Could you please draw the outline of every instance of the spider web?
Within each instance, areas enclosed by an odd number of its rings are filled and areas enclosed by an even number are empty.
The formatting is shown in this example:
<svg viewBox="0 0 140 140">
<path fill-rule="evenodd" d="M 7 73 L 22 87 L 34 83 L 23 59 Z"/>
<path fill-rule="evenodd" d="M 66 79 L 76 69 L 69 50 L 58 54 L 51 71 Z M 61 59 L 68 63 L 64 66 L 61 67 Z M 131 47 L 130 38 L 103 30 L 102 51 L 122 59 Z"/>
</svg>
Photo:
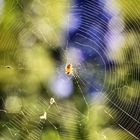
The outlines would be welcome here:
<svg viewBox="0 0 140 140">
<path fill-rule="evenodd" d="M 133 80 L 137 78 L 138 67 L 133 63 L 136 63 L 132 60 L 133 62 L 126 60 L 135 57 L 130 54 L 130 51 L 126 49 L 123 54 L 118 53 L 116 49 L 115 52 L 118 54 L 117 60 L 115 55 L 111 57 L 116 58 L 112 61 L 110 57 L 110 53 L 114 53 L 113 52 L 110 47 L 107 52 L 106 46 L 104 43 L 104 39 L 108 39 L 110 42 L 115 41 L 123 41 L 122 33 L 123 31 L 127 33 L 127 28 L 131 28 L 131 24 L 126 28 L 124 28 L 124 24 L 122 20 L 119 16 L 119 12 L 113 11 L 112 15 L 107 15 L 106 11 L 102 13 L 101 7 L 104 7 L 102 2 L 90 1 L 87 0 L 80 4 L 82 5 L 81 23 L 80 27 L 76 31 L 76 33 L 72 35 L 71 42 L 69 49 L 72 46 L 83 51 L 84 56 L 88 55 L 84 59 L 80 64 L 81 65 L 79 75 L 81 75 L 77 77 L 81 80 L 81 78 L 84 79 L 85 83 L 94 89 L 94 94 L 95 91 L 101 94 L 107 103 L 111 106 L 112 110 L 108 112 L 108 111 L 104 110 L 104 112 L 108 114 L 113 120 L 117 119 L 116 124 L 119 128 L 128 134 L 130 139 L 139 139 L 139 133 L 137 127 L 132 126 L 139 126 L 139 120 L 137 115 L 136 110 L 138 111 L 139 106 L 139 102 L 138 89 L 135 88 L 139 86 L 138 85 L 137 81 L 132 84 L 131 81 L 126 80 L 131 77 Z M 107 32 L 108 22 L 109 22 L 109 28 L 111 33 L 104 38 Z M 108 4 L 105 10 L 111 10 L 110 5 L 112 4 Z M 90 71 L 94 68 L 95 74 L 93 71 L 89 77 L 90 72 L 88 72 L 88 66 Z M 134 65 L 135 68 L 134 73 L 129 69 L 132 69 L 131 65 Z M 79 87 L 81 93 L 82 91 L 81 87 L 78 81 L 77 84 Z M 123 63 L 118 59 L 119 57 L 123 57 Z M 132 96 L 133 92 L 135 92 L 138 94 L 136 96 Z M 111 43 L 107 45 L 109 46 L 110 44 L 114 47 L 118 47 Z M 135 75 L 135 78 L 132 78 L 133 73 Z M 110 34 L 114 35 L 114 38 L 111 37 Z M 69 54 L 68 59 L 72 59 Z M 95 69 L 96 65 L 100 68 Z M 137 53 L 134 48 L 133 52 Z M 133 35 L 133 27 L 132 29 L 132 37 Z M 118 114 L 117 118 L 114 114 Z M 92 78 L 91 81 L 87 78 Z M 95 77 L 91 77 L 97 75 L 96 79 Z M 86 74 L 84 74 L 84 67 L 85 71 Z M 115 23 L 112 23 L 113 19 Z M 129 53 L 125 52 L 125 51 L 129 51 Z M 130 90 L 128 96 L 128 90 Z M 126 122 L 132 122 L 129 124 Z M 104 87 L 105 83 L 107 85 Z M 124 66 L 125 63 L 126 69 Z M 95 79 L 95 82 L 92 81 Z M 127 67 L 129 70 L 127 71 Z M 114 29 L 111 28 L 114 27 Z"/>
<path fill-rule="evenodd" d="M 130 49 L 126 47 L 124 49 L 123 54 L 117 52 L 118 56 L 113 55 L 113 50 L 107 48 L 108 45 L 112 46 L 115 44 L 108 44 L 110 42 L 118 40 L 122 32 L 127 33 L 130 26 L 132 32 L 130 40 L 134 38 L 138 38 L 138 32 L 136 35 L 133 31 L 135 31 L 138 24 L 137 21 L 135 26 L 128 24 L 125 28 L 123 21 L 119 17 L 119 13 L 110 8 L 113 6 L 113 2 L 108 3 L 105 1 L 96 1 L 86 0 L 77 4 L 73 4 L 70 11 L 73 12 L 75 17 L 80 17 L 80 24 L 76 26 L 70 24 L 72 31 L 68 37 L 67 48 L 62 50 L 64 55 L 66 54 L 66 59 L 70 59 L 69 63 L 72 63 L 76 72 L 73 79 L 75 87 L 79 90 L 80 95 L 78 95 L 80 100 L 86 101 L 88 105 L 88 111 L 87 116 L 80 112 L 75 106 L 75 104 L 58 104 L 58 109 L 55 105 L 48 110 L 49 106 L 49 101 L 46 99 L 41 99 L 33 104 L 37 106 L 37 107 L 26 105 L 27 102 L 23 102 L 22 108 L 20 112 L 13 114 L 13 118 L 9 118 L 0 126 L 5 129 L 1 131 L 2 139 L 39 139 L 44 134 L 46 125 L 49 125 L 54 131 L 57 136 L 57 139 L 67 139 L 71 140 L 78 139 L 109 139 L 113 137 L 119 139 L 123 138 L 132 139 L 139 139 L 139 102 L 139 84 L 138 80 L 139 72 L 139 64 L 134 58 L 139 58 L 138 54 L 137 43 L 135 45 L 136 47 Z M 9 80 L 16 76 L 15 71 L 17 71 L 23 76 L 30 74 L 31 67 L 26 66 L 26 58 L 21 58 L 23 50 L 17 47 L 21 43 L 25 46 L 32 46 L 34 42 L 44 42 L 52 47 L 56 41 L 59 45 L 61 38 L 57 38 L 56 29 L 51 29 L 52 36 L 47 39 L 46 35 L 49 35 L 49 31 L 45 32 L 42 28 L 36 28 L 39 24 L 35 24 L 36 17 L 33 19 L 31 15 L 38 14 L 33 10 L 29 16 L 26 12 L 24 16 L 27 14 L 28 20 L 32 23 L 33 27 L 24 23 L 25 21 L 20 20 L 20 15 L 18 20 L 15 20 L 15 17 L 11 17 L 11 20 L 7 21 L 5 16 L 6 24 L 2 29 L 1 38 L 1 53 L 0 57 L 1 65 L 1 77 L 2 84 L 10 83 L 2 89 L 3 94 L 8 87 L 9 89 L 9 85 L 17 82 L 16 78 Z M 25 5 L 21 5 L 19 1 L 11 1 L 10 10 L 8 10 L 6 15 L 10 15 L 18 8 L 22 10 Z M 103 102 L 98 106 L 88 103 L 88 97 L 91 94 L 95 95 Z M 107 122 L 111 121 L 109 126 L 105 127 L 105 129 L 98 128 L 97 120 L 98 116 L 106 116 L 99 124 L 105 126 Z M 80 51 L 83 55 L 82 60 L 76 62 L 76 59 L 71 58 L 75 56 L 70 53 L 76 51 Z M 43 115 L 44 111 L 47 113 L 48 117 L 45 121 L 40 120 L 40 116 Z M 20 36 L 20 43 L 17 40 L 17 36 L 12 34 L 14 32 Z M 13 92 L 21 98 L 24 95 Z M 64 1 L 58 1 L 60 7 Z M 131 95 L 134 91 L 138 94 L 135 96 Z M 48 19 L 47 26 L 52 24 Z M 0 112 L 7 117 L 8 113 Z M 109 11 L 114 12 L 109 15 L 106 13 Z M 116 36 L 114 40 L 112 36 L 114 32 Z M 11 87 L 7 96 L 11 95 Z M 45 21 L 40 21 L 42 27 Z M 55 37 L 55 41 L 51 41 L 52 37 Z M 117 22 L 113 22 L 114 17 Z M 105 40 L 108 43 L 106 47 Z M 45 71 L 36 71 L 40 73 Z M 86 97 L 86 91 L 89 95 Z M 36 0 L 35 7 L 38 3 Z M 91 118 L 96 115 L 95 119 Z M 119 59 L 123 57 L 123 61 Z M 129 53 L 131 52 L 135 52 L 134 54 Z M 80 133 L 85 131 L 85 134 Z M 24 51 L 30 51 L 28 49 Z M 42 52 L 38 53 L 42 55 Z M 129 58 L 133 58 L 130 61 Z M 47 67 L 43 68 L 47 70 Z M 134 78 L 136 82 L 133 82 Z M 114 29 L 111 28 L 113 25 Z M 128 38 L 130 37 L 128 33 Z M 63 65 L 65 65 L 63 61 Z M 8 75 L 4 73 L 8 73 Z"/>
</svg>

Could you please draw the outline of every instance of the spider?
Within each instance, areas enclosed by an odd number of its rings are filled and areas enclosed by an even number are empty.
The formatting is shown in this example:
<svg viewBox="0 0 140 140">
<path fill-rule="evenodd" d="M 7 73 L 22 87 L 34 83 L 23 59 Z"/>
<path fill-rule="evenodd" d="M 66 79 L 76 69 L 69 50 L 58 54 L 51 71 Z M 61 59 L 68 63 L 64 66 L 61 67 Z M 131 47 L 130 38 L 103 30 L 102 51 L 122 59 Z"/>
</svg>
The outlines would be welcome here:
<svg viewBox="0 0 140 140">
<path fill-rule="evenodd" d="M 69 75 L 73 74 L 73 68 L 72 64 L 67 64 L 65 67 L 65 74 Z"/>
</svg>

